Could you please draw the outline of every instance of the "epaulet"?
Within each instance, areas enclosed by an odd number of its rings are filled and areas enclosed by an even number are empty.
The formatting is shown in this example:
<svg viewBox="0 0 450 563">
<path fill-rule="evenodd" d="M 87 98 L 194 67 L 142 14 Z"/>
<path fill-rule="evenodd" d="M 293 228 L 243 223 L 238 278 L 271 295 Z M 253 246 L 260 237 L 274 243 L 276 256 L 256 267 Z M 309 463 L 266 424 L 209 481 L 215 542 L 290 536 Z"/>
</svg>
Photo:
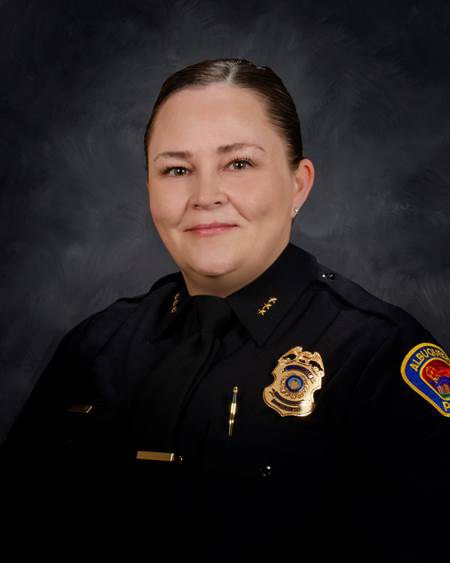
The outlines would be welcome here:
<svg viewBox="0 0 450 563">
<path fill-rule="evenodd" d="M 381 317 L 400 327 L 407 325 L 419 325 L 418 321 L 410 314 L 400 307 L 384 300 L 372 294 L 359 284 L 340 273 L 318 262 L 317 282 L 326 286 L 334 295 L 348 306 L 356 308 L 367 313 Z"/>
</svg>

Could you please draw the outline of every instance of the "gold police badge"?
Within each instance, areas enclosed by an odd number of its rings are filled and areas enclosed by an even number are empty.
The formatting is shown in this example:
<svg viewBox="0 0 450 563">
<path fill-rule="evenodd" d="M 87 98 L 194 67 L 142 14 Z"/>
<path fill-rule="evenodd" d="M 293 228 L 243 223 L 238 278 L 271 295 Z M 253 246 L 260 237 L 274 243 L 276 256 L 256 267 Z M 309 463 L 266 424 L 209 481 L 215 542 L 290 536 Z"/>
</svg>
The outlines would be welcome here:
<svg viewBox="0 0 450 563">
<path fill-rule="evenodd" d="M 308 416 L 313 410 L 315 405 L 313 397 L 314 392 L 321 387 L 321 380 L 325 373 L 321 355 L 317 352 L 303 351 L 302 347 L 296 346 L 280 357 L 275 368 L 272 372 L 275 381 L 263 390 L 263 398 L 266 404 L 283 416 Z"/>
</svg>

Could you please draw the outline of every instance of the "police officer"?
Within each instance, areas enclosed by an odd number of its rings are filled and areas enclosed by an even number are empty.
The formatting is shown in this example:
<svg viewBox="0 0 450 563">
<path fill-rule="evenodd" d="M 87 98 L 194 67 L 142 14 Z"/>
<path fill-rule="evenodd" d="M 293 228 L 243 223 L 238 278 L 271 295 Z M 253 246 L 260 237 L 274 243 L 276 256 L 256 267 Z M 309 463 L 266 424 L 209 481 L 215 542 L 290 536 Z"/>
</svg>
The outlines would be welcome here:
<svg viewBox="0 0 450 563">
<path fill-rule="evenodd" d="M 168 561 L 195 555 L 198 560 L 233 561 L 289 559 L 416 562 L 438 560 L 445 526 L 444 493 L 449 467 L 450 359 L 435 338 L 405 311 L 374 296 L 290 241 L 292 222 L 307 198 L 314 180 L 314 164 L 303 156 L 299 122 L 294 103 L 280 80 L 268 67 L 257 67 L 246 60 L 206 60 L 180 70 L 166 80 L 156 102 L 145 135 L 150 213 L 161 238 L 180 270 L 158 280 L 144 295 L 120 299 L 79 323 L 63 339 L 13 427 L 3 449 L 3 464 L 28 497 L 36 488 L 29 471 L 46 484 L 38 502 L 49 502 L 61 519 L 76 514 L 70 525 L 62 525 L 66 540 L 79 547 L 96 538 L 97 546 L 116 548 L 119 535 L 134 538 L 131 545 L 162 552 Z M 107 543 L 99 541 L 99 527 L 109 530 Z"/>
</svg>

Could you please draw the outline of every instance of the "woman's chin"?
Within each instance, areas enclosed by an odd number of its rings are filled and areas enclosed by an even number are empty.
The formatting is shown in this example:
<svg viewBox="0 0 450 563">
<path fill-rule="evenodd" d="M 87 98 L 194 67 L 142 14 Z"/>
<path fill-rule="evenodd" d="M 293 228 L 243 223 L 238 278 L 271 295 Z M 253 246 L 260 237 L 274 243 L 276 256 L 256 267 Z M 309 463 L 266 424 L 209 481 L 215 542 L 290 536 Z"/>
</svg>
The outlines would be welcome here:
<svg viewBox="0 0 450 563">
<path fill-rule="evenodd" d="M 212 277 L 221 276 L 231 272 L 236 269 L 236 260 L 230 258 L 229 256 L 226 260 L 224 257 L 219 258 L 217 255 L 212 257 L 202 256 L 200 260 L 198 256 L 190 260 L 189 268 L 199 275 L 209 276 Z"/>
<path fill-rule="evenodd" d="M 232 268 L 220 268 L 206 267 L 202 267 L 194 265 L 193 269 L 196 273 L 196 274 L 209 277 L 219 277 L 225 275 L 233 270 Z"/>
</svg>

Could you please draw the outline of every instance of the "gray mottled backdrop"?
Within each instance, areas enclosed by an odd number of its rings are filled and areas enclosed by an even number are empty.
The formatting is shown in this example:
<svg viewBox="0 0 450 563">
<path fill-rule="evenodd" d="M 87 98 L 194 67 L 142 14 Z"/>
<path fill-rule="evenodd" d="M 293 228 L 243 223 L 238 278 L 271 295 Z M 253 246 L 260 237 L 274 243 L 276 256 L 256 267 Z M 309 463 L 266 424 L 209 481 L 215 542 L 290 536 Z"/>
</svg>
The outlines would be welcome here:
<svg viewBox="0 0 450 563">
<path fill-rule="evenodd" d="M 1 368 L 0 437 L 1 441 L 63 335 L 76 323 L 120 297 L 145 292 L 156 279 L 177 268 L 159 239 L 148 212 L 143 146 L 144 127 L 162 81 L 176 69 L 205 58 L 243 57 L 273 68 L 280 75 L 296 101 L 302 123 L 306 155 L 316 164 L 317 174 L 312 194 L 296 220 L 293 241 L 315 254 L 321 262 L 355 280 L 377 296 L 405 308 L 429 329 L 443 346 L 450 348 L 450 189 L 450 91 L 450 11 L 445 2 L 392 1 L 249 2 L 110 0 L 0 1 L 1 157 Z"/>
</svg>

